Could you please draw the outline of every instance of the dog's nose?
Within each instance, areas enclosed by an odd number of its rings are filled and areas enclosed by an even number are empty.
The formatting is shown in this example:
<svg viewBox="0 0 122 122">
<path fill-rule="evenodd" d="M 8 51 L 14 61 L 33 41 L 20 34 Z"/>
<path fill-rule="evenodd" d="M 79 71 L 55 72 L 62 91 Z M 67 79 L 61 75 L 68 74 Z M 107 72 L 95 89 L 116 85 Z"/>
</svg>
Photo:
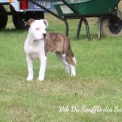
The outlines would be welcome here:
<svg viewBox="0 0 122 122">
<path fill-rule="evenodd" d="M 46 38 L 46 33 L 43 33 L 43 37 Z"/>
</svg>

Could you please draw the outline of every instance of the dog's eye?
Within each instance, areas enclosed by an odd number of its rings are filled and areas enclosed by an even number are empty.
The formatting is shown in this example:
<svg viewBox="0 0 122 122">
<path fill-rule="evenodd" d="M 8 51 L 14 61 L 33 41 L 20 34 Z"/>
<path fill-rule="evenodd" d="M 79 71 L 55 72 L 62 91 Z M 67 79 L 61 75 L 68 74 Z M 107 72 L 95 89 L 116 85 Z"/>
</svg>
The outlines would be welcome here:
<svg viewBox="0 0 122 122">
<path fill-rule="evenodd" d="M 39 28 L 36 28 L 36 30 L 39 30 Z"/>
</svg>

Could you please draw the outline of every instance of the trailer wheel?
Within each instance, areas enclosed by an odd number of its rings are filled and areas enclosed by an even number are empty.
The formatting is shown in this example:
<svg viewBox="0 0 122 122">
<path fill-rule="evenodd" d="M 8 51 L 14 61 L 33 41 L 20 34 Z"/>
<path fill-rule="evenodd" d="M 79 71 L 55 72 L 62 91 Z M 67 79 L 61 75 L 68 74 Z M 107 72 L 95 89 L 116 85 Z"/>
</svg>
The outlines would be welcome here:
<svg viewBox="0 0 122 122">
<path fill-rule="evenodd" d="M 13 15 L 13 20 L 14 26 L 18 29 L 27 29 L 28 27 L 29 26 L 25 25 L 25 21 L 26 23 L 30 18 L 37 19 L 43 19 L 44 17 L 44 12 L 26 12 L 28 13 L 24 13 L 17 15 Z"/>
<path fill-rule="evenodd" d="M 0 18 L 0 30 L 4 29 L 6 27 L 8 19 L 8 16 L 6 15 L 1 15 Z M 6 10 L 1 4 L 0 6 L 0 11 L 2 12 L 6 12 Z"/>
<path fill-rule="evenodd" d="M 114 16 L 110 17 L 109 17 L 102 20 L 101 27 L 101 35 L 104 36 L 122 36 L 122 22 L 119 20 L 122 18 L 118 19 L 120 18 Z M 121 18 L 122 17 L 122 13 L 121 12 L 120 16 Z"/>
<path fill-rule="evenodd" d="M 13 20 L 14 26 L 18 29 L 27 29 L 29 27 L 25 25 L 25 21 L 24 18 L 20 17 L 22 16 L 17 15 L 13 15 Z"/>
</svg>

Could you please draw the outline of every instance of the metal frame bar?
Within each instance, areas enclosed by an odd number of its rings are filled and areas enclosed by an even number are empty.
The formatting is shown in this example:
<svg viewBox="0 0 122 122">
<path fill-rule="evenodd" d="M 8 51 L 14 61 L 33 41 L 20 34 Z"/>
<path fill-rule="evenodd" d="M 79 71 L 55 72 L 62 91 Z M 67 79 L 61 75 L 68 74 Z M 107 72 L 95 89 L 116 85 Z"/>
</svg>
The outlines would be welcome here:
<svg viewBox="0 0 122 122">
<path fill-rule="evenodd" d="M 100 15 L 98 23 L 98 39 L 101 39 L 101 27 L 102 19 L 102 15 Z"/>
<path fill-rule="evenodd" d="M 73 8 L 64 0 L 61 0 L 65 5 L 73 11 L 76 15 L 77 17 L 78 15 L 78 18 L 82 19 L 84 22 L 86 27 L 86 31 L 88 40 L 91 40 L 91 37 L 88 23 L 87 19 L 81 15 Z M 79 35 L 81 27 L 80 29 L 78 26 L 78 30 L 76 35 Z M 77 38 L 77 37 L 76 36 L 76 38 Z"/>
<path fill-rule="evenodd" d="M 78 26 L 76 35 L 75 39 L 78 40 L 79 38 L 81 28 L 82 22 L 84 20 L 80 19 Z"/>
</svg>

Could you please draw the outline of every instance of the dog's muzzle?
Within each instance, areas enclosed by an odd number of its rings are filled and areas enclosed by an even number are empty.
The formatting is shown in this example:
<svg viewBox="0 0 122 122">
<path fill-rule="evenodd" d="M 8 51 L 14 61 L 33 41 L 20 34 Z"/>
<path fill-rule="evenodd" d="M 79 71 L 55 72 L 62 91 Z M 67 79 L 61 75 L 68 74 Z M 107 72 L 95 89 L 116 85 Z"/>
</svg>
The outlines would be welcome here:
<svg viewBox="0 0 122 122">
<path fill-rule="evenodd" d="M 46 39 L 47 35 L 46 33 L 41 34 L 43 35 L 42 38 L 38 39 L 33 39 L 36 41 L 42 40 Z"/>
</svg>

